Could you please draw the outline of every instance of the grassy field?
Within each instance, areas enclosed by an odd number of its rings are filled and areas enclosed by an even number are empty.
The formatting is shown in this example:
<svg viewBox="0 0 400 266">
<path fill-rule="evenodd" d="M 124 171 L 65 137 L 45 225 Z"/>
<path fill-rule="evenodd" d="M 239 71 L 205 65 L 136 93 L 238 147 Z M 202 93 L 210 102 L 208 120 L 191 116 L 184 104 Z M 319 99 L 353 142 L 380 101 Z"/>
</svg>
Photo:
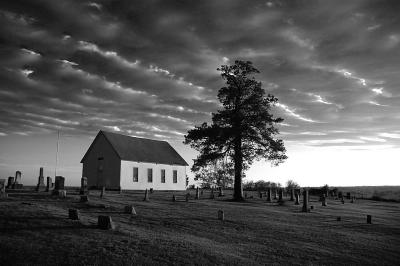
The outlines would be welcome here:
<svg viewBox="0 0 400 266">
<path fill-rule="evenodd" d="M 357 196 L 359 198 L 372 198 L 386 200 L 396 201 L 400 202 L 400 186 L 354 186 L 352 187 L 338 187 L 339 190 L 345 193 L 349 192 L 353 195 Z"/>
<path fill-rule="evenodd" d="M 261 265 L 265 264 L 316 265 L 398 265 L 400 258 L 400 204 L 392 202 L 379 202 L 367 200 L 358 200 L 353 204 L 348 201 L 344 204 L 329 198 L 327 207 L 322 207 L 316 198 L 311 198 L 310 204 L 316 207 L 309 213 L 302 213 L 301 208 L 288 201 L 282 206 L 275 203 L 267 203 L 254 192 L 254 198 L 242 203 L 231 202 L 229 192 L 224 198 L 208 199 L 208 191 L 198 200 L 172 202 L 172 192 L 155 192 L 151 194 L 149 202 L 143 202 L 143 192 L 108 193 L 101 200 L 97 191 L 91 191 L 89 203 L 80 203 L 78 192 L 69 190 L 67 199 L 55 198 L 43 192 L 38 193 L 27 191 L 16 193 L 9 192 L 9 198 L 0 199 L 0 265 L 163 265 L 208 265 L 212 264 L 225 265 Z M 110 215 L 115 223 L 117 229 L 108 231 L 97 229 L 97 215 Z M 80 209 L 81 221 L 68 220 L 68 208 Z M 137 213 L 136 217 L 122 213 L 126 204 L 133 204 Z M 217 210 L 223 210 L 225 214 L 225 221 L 217 220 Z M 366 224 L 366 214 L 372 214 L 373 224 Z M 184 200 L 184 192 L 180 192 L 178 199 Z M 341 216 L 341 221 L 336 220 L 337 216 Z"/>
</svg>

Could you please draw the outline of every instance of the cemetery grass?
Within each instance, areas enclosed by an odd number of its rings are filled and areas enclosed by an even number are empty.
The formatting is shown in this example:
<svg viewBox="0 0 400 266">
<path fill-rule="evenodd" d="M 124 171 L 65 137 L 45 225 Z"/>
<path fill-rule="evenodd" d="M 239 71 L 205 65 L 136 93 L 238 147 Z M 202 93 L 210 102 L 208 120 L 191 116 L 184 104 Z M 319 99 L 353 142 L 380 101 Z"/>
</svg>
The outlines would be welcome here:
<svg viewBox="0 0 400 266">
<path fill-rule="evenodd" d="M 259 200 L 257 192 L 246 192 L 254 197 L 240 203 L 230 201 L 230 192 L 214 200 L 209 199 L 206 191 L 200 200 L 193 200 L 195 192 L 191 191 L 192 199 L 188 202 L 183 201 L 185 192 L 174 193 L 178 196 L 178 202 L 172 202 L 172 192 L 155 192 L 150 195 L 150 202 L 143 202 L 143 192 L 131 191 L 120 194 L 113 192 L 107 192 L 104 198 L 100 199 L 98 191 L 91 191 L 87 203 L 79 202 L 78 190 L 69 190 L 67 199 L 63 199 L 51 196 L 47 193 L 25 190 L 17 193 L 9 192 L 9 197 L 0 199 L 0 265 L 181 265 L 257 265 L 268 264 L 303 265 L 398 265 L 400 256 L 400 203 L 359 200 L 352 204 L 348 199 L 344 205 L 339 200 L 329 199 L 327 207 L 322 207 L 317 198 L 311 197 L 310 205 L 316 206 L 310 213 L 301 213 L 301 205 L 297 206 L 287 199 L 285 204 L 267 203 L 264 198 Z M 97 219 L 98 215 L 110 215 L 116 226 L 116 230 L 101 230 L 97 228 Z M 68 208 L 79 209 L 82 218 L 78 221 L 68 220 Z M 123 213 L 124 205 L 134 204 L 137 215 L 133 216 Z M 221 221 L 217 219 L 217 210 L 224 210 L 225 220 Z M 366 214 L 372 215 L 372 224 L 366 224 Z M 341 222 L 335 219 L 341 215 Z"/>
</svg>

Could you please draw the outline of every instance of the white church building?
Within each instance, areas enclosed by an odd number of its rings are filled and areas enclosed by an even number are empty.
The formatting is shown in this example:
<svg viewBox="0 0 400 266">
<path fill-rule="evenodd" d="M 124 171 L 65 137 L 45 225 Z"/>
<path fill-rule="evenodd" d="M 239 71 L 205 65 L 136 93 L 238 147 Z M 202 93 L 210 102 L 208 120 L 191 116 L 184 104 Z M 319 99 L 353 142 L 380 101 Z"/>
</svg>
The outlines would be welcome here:
<svg viewBox="0 0 400 266">
<path fill-rule="evenodd" d="M 81 161 L 83 165 L 82 176 L 87 177 L 89 188 L 99 188 L 104 186 L 108 189 L 137 190 L 151 189 L 158 190 L 186 190 L 186 169 L 187 163 L 168 142 L 134 137 L 104 131 L 100 131 L 97 135 L 87 151 Z"/>
</svg>

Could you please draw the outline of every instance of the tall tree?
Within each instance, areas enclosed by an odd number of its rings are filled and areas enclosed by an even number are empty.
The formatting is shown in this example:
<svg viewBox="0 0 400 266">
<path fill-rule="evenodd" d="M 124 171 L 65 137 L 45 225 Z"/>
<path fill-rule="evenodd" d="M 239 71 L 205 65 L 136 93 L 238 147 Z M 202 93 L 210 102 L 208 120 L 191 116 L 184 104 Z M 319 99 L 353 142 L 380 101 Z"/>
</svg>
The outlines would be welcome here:
<svg viewBox="0 0 400 266">
<path fill-rule="evenodd" d="M 212 122 L 209 126 L 206 122 L 188 131 L 184 143 L 199 151 L 198 157 L 194 160 L 194 164 L 191 170 L 196 171 L 216 160 L 221 159 L 228 155 L 234 166 L 234 200 L 243 200 L 242 178 L 243 170 L 247 169 L 254 161 L 263 158 L 277 165 L 282 162 L 288 157 L 285 154 L 286 150 L 282 140 L 274 138 L 279 132 L 275 125 L 282 122 L 283 118 L 274 118 L 271 112 L 271 107 L 277 103 L 278 99 L 271 94 L 265 95 L 265 91 L 261 88 L 261 82 L 257 81 L 253 75 L 260 72 L 248 61 L 235 61 L 234 65 L 223 65 L 217 69 L 221 72 L 221 76 L 226 82 L 227 86 L 220 89 L 218 95 L 218 99 L 222 104 L 223 108 L 212 114 Z"/>
</svg>

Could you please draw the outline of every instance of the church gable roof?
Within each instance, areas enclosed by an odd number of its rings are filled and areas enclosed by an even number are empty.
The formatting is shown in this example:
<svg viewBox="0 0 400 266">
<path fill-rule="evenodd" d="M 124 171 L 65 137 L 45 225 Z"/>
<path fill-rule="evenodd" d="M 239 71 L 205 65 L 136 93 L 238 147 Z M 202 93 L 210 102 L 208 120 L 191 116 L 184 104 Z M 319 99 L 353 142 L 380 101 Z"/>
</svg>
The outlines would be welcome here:
<svg viewBox="0 0 400 266">
<path fill-rule="evenodd" d="M 133 137 L 104 131 L 101 131 L 97 134 L 103 134 L 108 141 L 119 156 L 121 160 L 143 162 L 163 164 L 176 165 L 183 165 L 187 166 L 187 163 L 176 151 L 168 142 L 142 138 Z M 83 161 L 86 155 L 86 153 L 82 160 Z M 94 142 L 97 140 L 95 138 Z M 88 151 L 89 153 L 90 147 Z"/>
</svg>

